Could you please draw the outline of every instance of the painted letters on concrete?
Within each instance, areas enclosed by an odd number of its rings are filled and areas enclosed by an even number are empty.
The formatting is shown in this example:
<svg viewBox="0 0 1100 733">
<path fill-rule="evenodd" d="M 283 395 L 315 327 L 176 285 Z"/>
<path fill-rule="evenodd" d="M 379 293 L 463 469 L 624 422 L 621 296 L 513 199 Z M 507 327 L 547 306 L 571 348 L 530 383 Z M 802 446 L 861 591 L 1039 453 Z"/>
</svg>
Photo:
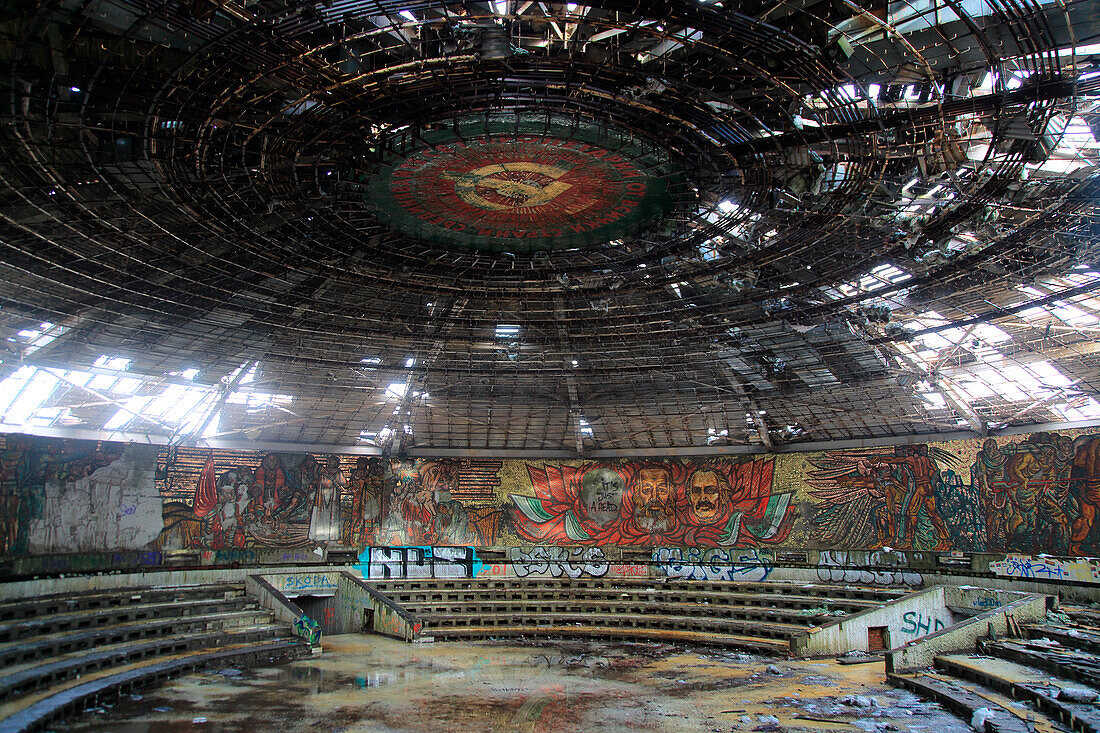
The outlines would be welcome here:
<svg viewBox="0 0 1100 733">
<path fill-rule="evenodd" d="M 657 564 L 658 571 L 670 578 L 719 581 L 761 581 L 767 579 L 773 567 L 769 560 L 754 550 L 728 550 L 716 548 L 706 549 L 658 548 L 653 551 L 653 559 Z"/>
<path fill-rule="evenodd" d="M 921 573 L 911 570 L 907 566 L 908 558 L 903 554 L 883 551 L 861 552 L 842 550 L 827 550 L 821 552 L 817 570 L 817 577 L 824 582 L 870 585 L 919 587 L 924 581 Z"/>
<path fill-rule="evenodd" d="M 516 577 L 568 577 L 572 578 L 587 577 L 604 577 L 608 573 L 609 565 L 602 549 L 597 547 L 583 548 L 538 547 L 529 549 L 519 548 L 509 548 L 508 556 Z"/>
<path fill-rule="evenodd" d="M 1081 583 L 1096 584 L 1100 583 L 1100 559 L 1092 558 L 1080 558 L 1075 560 L 1009 555 L 1006 559 L 990 563 L 990 570 L 999 576 L 1020 579 L 1029 579 L 1046 581 L 1059 580 Z"/>
<path fill-rule="evenodd" d="M 421 578 L 475 578 L 483 566 L 473 547 L 425 547 L 371 547 L 359 556 L 361 564 L 360 568 L 365 578 L 385 580 L 390 579 Z"/>
</svg>

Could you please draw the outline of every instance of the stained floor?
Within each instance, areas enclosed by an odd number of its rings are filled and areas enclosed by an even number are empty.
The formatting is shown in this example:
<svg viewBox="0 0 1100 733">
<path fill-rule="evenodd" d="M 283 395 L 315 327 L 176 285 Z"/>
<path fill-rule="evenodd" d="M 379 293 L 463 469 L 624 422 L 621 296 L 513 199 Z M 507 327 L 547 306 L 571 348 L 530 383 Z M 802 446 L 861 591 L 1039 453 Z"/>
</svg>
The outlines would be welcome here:
<svg viewBox="0 0 1100 733">
<path fill-rule="evenodd" d="M 585 641 L 435 643 L 412 645 L 379 637 L 356 634 L 326 637 L 324 654 L 285 665 L 247 670 L 226 669 L 183 677 L 164 686 L 96 709 L 56 727 L 68 731 L 117 731 L 127 733 L 190 731 L 262 731 L 266 733 L 390 731 L 765 731 L 910 731 L 914 733 L 961 733 L 970 729 L 943 709 L 885 684 L 882 663 L 842 666 L 833 661 L 786 661 L 735 653 L 658 644 Z"/>
</svg>

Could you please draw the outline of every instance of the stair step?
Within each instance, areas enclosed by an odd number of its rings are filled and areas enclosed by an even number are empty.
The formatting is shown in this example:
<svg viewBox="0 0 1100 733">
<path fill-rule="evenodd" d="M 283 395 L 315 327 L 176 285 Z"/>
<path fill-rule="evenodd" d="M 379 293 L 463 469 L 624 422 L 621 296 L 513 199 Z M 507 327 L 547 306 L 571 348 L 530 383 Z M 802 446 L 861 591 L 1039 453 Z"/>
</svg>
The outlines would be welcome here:
<svg viewBox="0 0 1100 733">
<path fill-rule="evenodd" d="M 910 593 L 908 589 L 890 589 L 849 585 L 834 585 L 810 583 L 714 581 L 685 581 L 653 579 L 636 580 L 615 578 L 599 579 L 551 579 L 543 578 L 495 580 L 463 579 L 419 579 L 387 580 L 367 578 L 367 582 L 382 592 L 438 591 L 471 591 L 478 593 L 501 591 L 521 593 L 530 590 L 567 591 L 578 596 L 591 591 L 600 591 L 689 593 L 715 595 L 736 593 L 771 596 L 780 599 L 790 598 L 864 600 L 877 604 L 902 597 Z"/>
<path fill-rule="evenodd" d="M 1100 610 L 1092 609 L 1080 606 L 1068 605 L 1062 604 L 1061 611 L 1067 615 L 1075 622 L 1083 626 L 1100 629 Z"/>
<path fill-rule="evenodd" d="M 267 624 L 271 622 L 272 613 L 261 609 L 227 612 L 222 613 L 130 622 L 75 632 L 69 631 L 35 637 L 33 641 L 11 642 L 0 645 L 0 668 L 10 672 L 19 664 L 89 648 L 101 648 L 105 645 L 184 633 L 226 629 Z"/>
<path fill-rule="evenodd" d="M 0 644 L 67 631 L 77 631 L 135 621 L 186 615 L 191 615 L 184 612 L 225 612 L 258 609 L 258 603 L 253 598 L 243 597 L 226 600 L 199 599 L 183 601 L 133 605 L 115 608 L 100 608 L 72 613 L 63 613 L 26 620 L 0 624 Z"/>
<path fill-rule="evenodd" d="M 1052 623 L 1022 625 L 1022 629 L 1027 636 L 1032 639 L 1048 638 L 1057 641 L 1066 647 L 1078 649 L 1094 653 L 1100 653 L 1100 632 Z"/>
<path fill-rule="evenodd" d="M 245 595 L 244 585 L 240 583 L 225 583 L 187 586 L 174 586 L 170 588 L 126 588 L 89 591 L 81 593 L 52 594 L 29 599 L 22 599 L 0 602 L 0 623 L 31 619 L 55 614 L 97 609 L 118 608 L 168 600 L 185 599 L 240 597 Z"/>
<path fill-rule="evenodd" d="M 1031 666 L 996 657 L 961 654 L 950 654 L 936 657 L 935 667 L 956 677 L 964 677 L 1017 698 L 1027 699 L 1032 702 L 1049 717 L 1056 718 L 1073 730 L 1094 733 L 1100 728 L 1100 715 L 1092 705 L 1068 702 L 1057 697 L 1061 689 L 1082 689 L 1085 685 L 1057 677 Z"/>
<path fill-rule="evenodd" d="M 1033 666 L 1074 682 L 1095 687 L 1100 686 L 1100 660 L 1094 655 L 1083 651 L 1025 641 L 1002 640 L 995 642 L 984 642 L 983 651 L 1020 664 Z"/>
<path fill-rule="evenodd" d="M 29 666 L 0 677 L 0 701 L 45 688 L 86 673 L 151 657 L 160 656 L 237 643 L 249 643 L 271 638 L 287 631 L 285 626 L 273 624 L 266 626 L 231 632 L 217 632 L 159 639 L 135 644 L 121 644 L 101 650 L 93 650 Z"/>
<path fill-rule="evenodd" d="M 549 626 L 451 627 L 440 629 L 425 629 L 422 635 L 438 639 L 463 639 L 508 636 L 549 637 L 575 637 L 654 640 L 705 646 L 720 646 L 773 654 L 786 654 L 789 650 L 789 645 L 786 641 L 748 636 L 721 634 L 675 630 L 613 627 L 587 625 L 589 626 Z"/>
<path fill-rule="evenodd" d="M 888 681 L 942 705 L 949 711 L 970 722 L 975 711 L 985 707 L 994 713 L 994 717 L 986 722 L 986 733 L 1067 733 L 1067 729 L 1041 712 L 1020 705 L 1012 699 L 997 691 L 973 681 L 957 679 L 946 675 L 931 673 L 911 674 L 888 674 Z"/>
<path fill-rule="evenodd" d="M 439 615 L 419 615 L 426 629 L 439 629 L 455 627 L 478 627 L 497 628 L 505 626 L 566 628 L 570 626 L 598 626 L 610 628 L 682 631 L 689 633 L 727 633 L 730 629 L 736 633 L 743 629 L 759 631 L 759 636 L 780 637 L 785 639 L 804 630 L 808 627 L 777 623 L 764 623 L 724 619 L 702 619 L 690 616 L 657 615 L 653 614 L 631 616 L 605 614 L 537 613 L 533 614 L 515 613 L 500 613 L 492 616 L 479 613 Z"/>
<path fill-rule="evenodd" d="M 781 618 L 790 622 L 803 622 L 809 625 L 816 619 L 828 617 L 828 610 L 809 613 L 780 608 L 769 608 L 750 606 L 726 605 L 718 602 L 710 603 L 676 603 L 655 599 L 633 602 L 612 599 L 604 601 L 583 600 L 579 601 L 557 599 L 544 601 L 524 601 L 492 600 L 472 602 L 442 602 L 438 601 L 403 603 L 404 609 L 419 615 L 426 615 L 446 613 L 499 613 L 503 611 L 518 613 L 561 612 L 608 613 L 623 613 L 636 615 L 659 614 L 663 611 L 676 611 L 678 615 L 689 615 L 699 617 L 748 620 Z"/>
<path fill-rule="evenodd" d="M 266 661 L 280 661 L 309 655 L 309 647 L 299 639 L 243 644 L 218 649 L 217 651 L 203 650 L 145 664 L 53 691 L 0 721 L 0 733 L 26 733 L 43 728 L 51 722 L 80 711 L 88 701 L 132 689 L 204 668 L 230 664 L 245 666 Z"/>
</svg>

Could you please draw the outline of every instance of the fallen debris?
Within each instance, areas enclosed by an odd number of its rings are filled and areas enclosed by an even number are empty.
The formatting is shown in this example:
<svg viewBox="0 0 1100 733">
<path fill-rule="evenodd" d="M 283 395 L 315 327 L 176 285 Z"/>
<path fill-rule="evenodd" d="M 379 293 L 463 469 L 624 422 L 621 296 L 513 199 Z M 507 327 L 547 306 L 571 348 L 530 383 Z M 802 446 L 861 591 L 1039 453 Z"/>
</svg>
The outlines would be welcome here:
<svg viewBox="0 0 1100 733">
<path fill-rule="evenodd" d="M 986 733 L 987 729 L 986 725 L 988 721 L 995 717 L 995 713 L 988 708 L 983 707 L 974 711 L 971 720 L 971 727 L 979 733 Z"/>
</svg>

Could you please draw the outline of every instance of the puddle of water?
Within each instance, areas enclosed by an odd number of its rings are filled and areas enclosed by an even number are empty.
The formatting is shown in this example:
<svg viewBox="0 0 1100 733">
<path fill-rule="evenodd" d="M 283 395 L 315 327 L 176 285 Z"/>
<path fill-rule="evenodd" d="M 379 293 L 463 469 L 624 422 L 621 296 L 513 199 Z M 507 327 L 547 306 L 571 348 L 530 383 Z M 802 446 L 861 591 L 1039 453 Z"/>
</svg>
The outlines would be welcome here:
<svg viewBox="0 0 1100 733">
<path fill-rule="evenodd" d="M 555 731 L 749 731 L 761 725 L 759 715 L 776 715 L 785 731 L 842 730 L 855 732 L 858 721 L 890 722 L 911 733 L 963 733 L 968 727 L 940 710 L 935 716 L 906 717 L 900 710 L 908 694 L 886 687 L 881 666 L 789 661 L 661 644 L 571 641 L 447 643 L 410 645 L 372 635 L 326 636 L 324 654 L 281 666 L 246 670 L 239 676 L 191 675 L 145 693 L 140 701 L 124 700 L 103 715 L 87 715 L 58 728 L 75 731 L 125 731 L 134 733 L 215 730 L 220 732 L 275 730 L 281 733 L 324 731 Z M 875 696 L 881 707 L 856 710 L 838 703 L 844 695 Z M 779 675 L 766 672 L 768 664 L 777 664 Z M 191 723 L 195 717 L 206 717 L 207 723 Z"/>
</svg>

